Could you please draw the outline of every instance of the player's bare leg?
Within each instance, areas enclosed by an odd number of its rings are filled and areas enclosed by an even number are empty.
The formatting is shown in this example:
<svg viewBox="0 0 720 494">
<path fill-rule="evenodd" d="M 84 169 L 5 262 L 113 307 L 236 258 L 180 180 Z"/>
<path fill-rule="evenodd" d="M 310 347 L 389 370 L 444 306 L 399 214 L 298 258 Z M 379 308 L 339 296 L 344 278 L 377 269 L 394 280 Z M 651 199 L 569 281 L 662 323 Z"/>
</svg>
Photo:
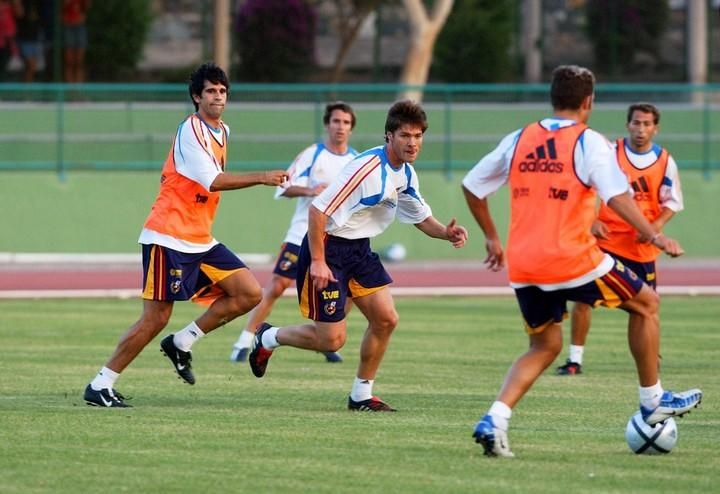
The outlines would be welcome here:
<svg viewBox="0 0 720 494">
<path fill-rule="evenodd" d="M 222 290 L 223 295 L 213 301 L 207 310 L 198 318 L 179 331 L 164 338 L 160 344 L 161 350 L 171 361 L 179 377 L 188 384 L 195 384 L 195 377 L 192 371 L 192 357 L 191 348 L 200 338 L 237 317 L 247 312 L 260 302 L 261 290 L 257 281 L 249 270 L 245 268 L 234 272 L 215 285 Z"/>
<path fill-rule="evenodd" d="M 114 352 L 104 366 L 120 374 L 139 354 L 168 324 L 173 308 L 173 302 L 147 300 L 143 300 L 143 311 L 139 320 L 131 326 L 121 338 Z"/>
<path fill-rule="evenodd" d="M 551 323 L 541 332 L 530 336 L 530 348 L 513 363 L 506 376 L 501 389 L 496 400 L 504 403 L 511 408 L 520 400 L 535 381 L 555 359 L 562 349 L 562 329 L 560 323 Z"/>
<path fill-rule="evenodd" d="M 260 303 L 262 295 L 261 287 L 249 269 L 241 269 L 216 284 L 225 292 L 225 295 L 215 300 L 204 314 L 195 321 L 198 327 L 206 334 L 224 324 L 246 313 Z"/>
<path fill-rule="evenodd" d="M 629 313 L 628 328 L 628 340 L 631 352 L 635 361 L 639 380 L 641 386 L 652 386 L 658 382 L 659 347 L 660 343 L 659 328 L 659 298 L 656 292 L 645 284 L 640 292 L 633 298 L 623 303 L 620 307 Z"/>
<path fill-rule="evenodd" d="M 582 368 L 584 347 L 590 328 L 592 316 L 592 306 L 581 302 L 575 302 L 571 312 L 571 340 L 569 348 L 569 354 L 565 364 L 557 368 L 556 372 L 560 375 L 573 375 L 582 373 Z"/>
<path fill-rule="evenodd" d="M 358 411 L 391 412 L 396 410 L 373 394 L 372 390 L 376 374 L 387 348 L 392 334 L 399 321 L 399 317 L 395 309 L 394 302 L 388 287 L 384 288 L 372 294 L 352 299 L 355 304 L 368 320 L 368 327 L 365 332 L 360 350 L 360 361 L 357 373 L 348 401 L 348 409 Z"/>
</svg>

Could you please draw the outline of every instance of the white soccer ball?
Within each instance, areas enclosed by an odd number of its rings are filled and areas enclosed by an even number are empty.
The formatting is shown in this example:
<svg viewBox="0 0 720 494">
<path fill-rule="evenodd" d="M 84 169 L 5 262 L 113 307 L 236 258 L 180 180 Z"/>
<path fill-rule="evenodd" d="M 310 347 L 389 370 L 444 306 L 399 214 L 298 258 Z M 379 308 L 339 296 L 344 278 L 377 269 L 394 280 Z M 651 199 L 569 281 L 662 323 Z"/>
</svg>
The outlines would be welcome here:
<svg viewBox="0 0 720 494">
<path fill-rule="evenodd" d="M 405 246 L 399 243 L 393 243 L 386 248 L 384 252 L 384 256 L 388 261 L 395 262 L 403 261 L 406 257 L 407 253 Z"/>
<path fill-rule="evenodd" d="M 673 417 L 652 426 L 648 425 L 643 419 L 641 414 L 638 410 L 629 420 L 626 427 L 625 435 L 628 446 L 635 454 L 665 454 L 670 452 L 677 443 L 678 435 L 677 425 Z"/>
</svg>

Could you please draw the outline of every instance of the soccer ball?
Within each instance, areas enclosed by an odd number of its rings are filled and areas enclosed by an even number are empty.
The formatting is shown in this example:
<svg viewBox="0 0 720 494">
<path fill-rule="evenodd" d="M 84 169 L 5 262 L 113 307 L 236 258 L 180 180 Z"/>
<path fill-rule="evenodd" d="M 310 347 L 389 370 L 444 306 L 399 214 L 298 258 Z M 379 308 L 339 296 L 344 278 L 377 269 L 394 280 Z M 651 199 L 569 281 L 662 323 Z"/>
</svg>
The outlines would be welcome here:
<svg viewBox="0 0 720 494">
<path fill-rule="evenodd" d="M 394 262 L 398 262 L 404 260 L 407 254 L 407 251 L 403 244 L 397 243 L 393 243 L 386 248 L 383 253 L 384 255 L 383 257 L 389 261 Z"/>
<path fill-rule="evenodd" d="M 677 443 L 678 435 L 677 425 L 673 417 L 652 426 L 648 425 L 643 419 L 641 414 L 638 410 L 629 420 L 626 427 L 625 435 L 628 446 L 635 454 L 665 454 L 670 452 Z"/>
</svg>

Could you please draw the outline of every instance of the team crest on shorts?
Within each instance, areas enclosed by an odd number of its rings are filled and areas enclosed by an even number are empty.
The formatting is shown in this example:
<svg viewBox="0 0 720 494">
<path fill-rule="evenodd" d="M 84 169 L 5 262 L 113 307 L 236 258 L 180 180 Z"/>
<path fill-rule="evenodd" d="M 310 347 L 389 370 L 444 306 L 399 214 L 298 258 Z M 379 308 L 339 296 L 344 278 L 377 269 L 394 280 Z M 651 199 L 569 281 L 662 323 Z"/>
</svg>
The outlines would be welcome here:
<svg viewBox="0 0 720 494">
<path fill-rule="evenodd" d="M 170 291 L 174 294 L 180 293 L 179 292 L 181 288 L 181 280 L 176 280 L 171 283 L 170 287 Z"/>
<path fill-rule="evenodd" d="M 281 271 L 286 271 L 291 268 L 292 264 L 293 263 L 289 260 L 286 259 L 282 261 L 281 262 L 279 266 L 279 267 Z"/>
<path fill-rule="evenodd" d="M 337 303 L 336 301 L 332 301 L 327 303 L 324 305 L 324 311 L 327 315 L 331 316 L 336 312 L 337 308 Z"/>
</svg>

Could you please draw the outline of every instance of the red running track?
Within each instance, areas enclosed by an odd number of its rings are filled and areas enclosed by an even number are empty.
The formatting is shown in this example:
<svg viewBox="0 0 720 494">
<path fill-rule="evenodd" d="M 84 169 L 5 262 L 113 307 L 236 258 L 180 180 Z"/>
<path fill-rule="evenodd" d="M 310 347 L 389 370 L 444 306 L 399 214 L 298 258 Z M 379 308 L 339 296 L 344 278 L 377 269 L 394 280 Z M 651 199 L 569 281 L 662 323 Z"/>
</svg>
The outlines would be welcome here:
<svg viewBox="0 0 720 494">
<path fill-rule="evenodd" d="M 116 265 L 110 266 L 88 265 L 58 267 L 50 266 L 5 265 L 0 267 L 0 291 L 17 290 L 70 290 L 93 289 L 140 289 L 141 281 L 141 267 L 134 265 Z M 487 270 L 480 262 L 456 262 L 442 261 L 422 263 L 417 262 L 399 263 L 387 263 L 386 267 L 395 280 L 394 287 L 508 287 L 506 271 L 496 273 Z M 659 286 L 720 286 L 720 261 L 675 261 L 669 260 L 659 264 L 658 275 Z M 261 284 L 265 284 L 271 274 L 272 265 L 254 266 L 253 272 Z"/>
</svg>

